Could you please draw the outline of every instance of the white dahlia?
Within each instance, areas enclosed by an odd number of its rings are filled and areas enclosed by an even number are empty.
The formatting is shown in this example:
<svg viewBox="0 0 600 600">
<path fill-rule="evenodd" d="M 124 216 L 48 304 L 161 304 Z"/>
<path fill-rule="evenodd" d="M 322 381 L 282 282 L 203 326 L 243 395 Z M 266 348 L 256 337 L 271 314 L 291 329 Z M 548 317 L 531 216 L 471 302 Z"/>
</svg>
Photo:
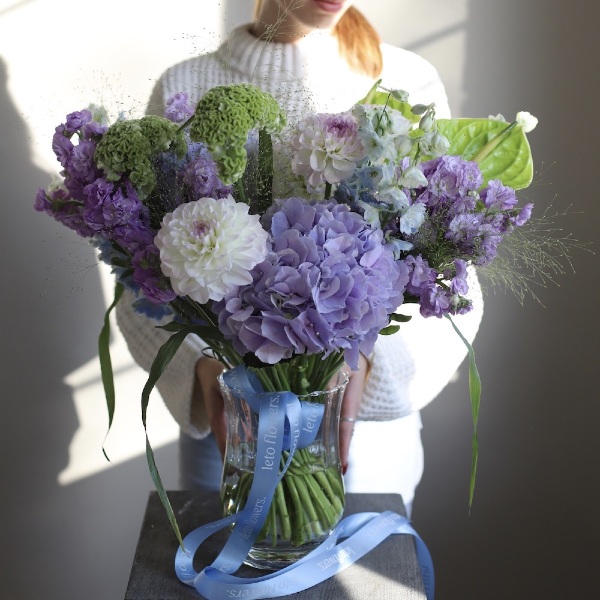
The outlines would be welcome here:
<svg viewBox="0 0 600 600">
<path fill-rule="evenodd" d="M 204 198 L 181 205 L 163 218 L 162 225 L 155 238 L 155 243 L 160 251 L 161 270 L 170 280 L 174 291 L 181 296 L 186 295 L 202 304 L 210 300 L 218 301 L 237 287 L 252 282 L 251 270 L 266 257 L 268 233 L 260 225 L 258 215 L 248 215 L 248 204 L 235 202 L 232 196 L 219 200 Z"/>
<path fill-rule="evenodd" d="M 313 188 L 317 188 L 324 183 L 335 184 L 341 182 L 352 174 L 360 161 L 364 158 L 365 151 L 358 130 L 358 124 L 348 112 L 338 114 L 314 114 L 307 117 L 298 124 L 292 140 L 292 146 L 294 150 L 292 169 L 295 174 L 304 176 L 309 186 Z"/>
</svg>

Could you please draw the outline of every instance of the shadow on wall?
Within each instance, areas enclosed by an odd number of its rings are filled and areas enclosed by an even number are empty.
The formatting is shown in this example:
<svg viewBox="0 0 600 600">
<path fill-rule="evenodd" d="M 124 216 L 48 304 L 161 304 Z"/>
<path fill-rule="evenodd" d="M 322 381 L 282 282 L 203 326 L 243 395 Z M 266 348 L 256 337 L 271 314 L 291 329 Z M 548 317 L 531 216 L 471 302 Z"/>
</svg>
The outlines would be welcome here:
<svg viewBox="0 0 600 600">
<path fill-rule="evenodd" d="M 2 153 L 2 192 L 4 215 L 1 221 L 0 252 L 3 262 L 2 308 L 0 315 L 3 341 L 2 350 L 3 415 L 1 440 L 5 449 L 0 460 L 11 460 L 2 468 L 16 483 L 2 493 L 20 496 L 19 485 L 27 478 L 35 479 L 39 485 L 55 485 L 56 474 L 66 465 L 68 443 L 77 426 L 70 390 L 63 382 L 64 377 L 96 354 L 96 323 L 90 323 L 90 314 L 103 314 L 103 299 L 93 251 L 86 242 L 45 215 L 34 212 L 33 203 L 37 188 L 49 185 L 51 177 L 32 163 L 26 125 L 10 99 L 7 88 L 8 73 L 4 62 L 0 57 L 0 122 Z M 13 457 L 26 456 L 32 444 L 39 448 L 39 456 L 28 465 L 27 477 L 19 477 L 23 466 Z"/>
<path fill-rule="evenodd" d="M 598 469 L 600 408 L 597 380 L 600 321 L 596 318 L 600 287 L 597 272 L 597 255 L 575 250 L 573 259 L 577 272 L 557 277 L 559 284 L 536 290 L 545 307 L 528 297 L 522 307 L 509 292 L 487 293 L 484 321 L 474 345 L 484 385 L 479 430 L 479 470 L 474 505 L 469 517 L 467 505 L 471 426 L 466 387 L 467 372 L 463 364 L 459 383 L 452 385 L 423 413 L 426 460 L 425 476 L 417 496 L 414 515 L 416 526 L 435 556 L 438 599 L 570 598 L 590 596 L 596 591 L 597 540 L 600 530 L 597 508 L 600 498 L 600 473 Z M 595 29 L 600 12 L 597 6 L 578 12 L 558 1 L 470 0 L 464 70 L 465 103 L 461 114 L 480 117 L 501 112 L 510 120 L 519 110 L 528 110 L 540 118 L 540 125 L 529 137 L 536 167 L 534 184 L 520 194 L 521 202 L 535 201 L 538 216 L 552 202 L 554 212 L 564 211 L 573 202 L 572 213 L 557 220 L 558 226 L 583 241 L 597 240 L 600 221 L 595 190 L 590 194 L 590 164 L 597 155 L 598 121 L 595 117 L 600 96 L 600 83 L 588 69 L 599 60 Z"/>
<path fill-rule="evenodd" d="M 32 163 L 27 125 L 17 111 L 8 92 L 8 72 L 4 60 L 0 56 L 0 130 L 2 199 L 3 215 L 0 221 L 0 255 L 2 262 L 0 380 L 2 384 L 2 417 L 0 421 L 0 471 L 2 475 L 2 556 L 20 557 L 13 566 L 3 569 L 3 578 L 10 576 L 22 581 L 32 580 L 30 569 L 47 559 L 38 555 L 31 563 L 22 558 L 35 555 L 31 548 L 34 541 L 47 551 L 61 552 L 58 548 L 44 547 L 52 541 L 60 542 L 67 535 L 69 512 L 63 510 L 61 522 L 55 519 L 51 503 L 60 498 L 68 505 L 68 499 L 57 486 L 57 475 L 68 463 L 68 444 L 78 425 L 70 389 L 64 382 L 64 377 L 94 356 L 99 322 L 91 322 L 90 315 L 102 315 L 104 308 L 99 275 L 94 266 L 93 250 L 85 242 L 45 215 L 34 212 L 33 203 L 37 188 L 50 184 L 50 176 Z M 57 528 L 54 536 L 47 536 L 46 526 Z M 14 588 L 0 585 L 7 593 Z"/>
</svg>

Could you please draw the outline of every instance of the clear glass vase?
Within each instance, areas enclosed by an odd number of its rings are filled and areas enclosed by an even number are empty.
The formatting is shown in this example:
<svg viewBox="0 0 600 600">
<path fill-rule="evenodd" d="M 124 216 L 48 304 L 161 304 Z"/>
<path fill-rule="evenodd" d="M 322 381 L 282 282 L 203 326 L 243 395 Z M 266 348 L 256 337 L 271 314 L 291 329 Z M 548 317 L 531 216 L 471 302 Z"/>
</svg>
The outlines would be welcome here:
<svg viewBox="0 0 600 600">
<path fill-rule="evenodd" d="M 339 449 L 339 417 L 342 399 L 348 380 L 346 373 L 340 373 L 330 389 L 299 396 L 300 400 L 322 404 L 324 408 L 322 419 L 312 443 L 296 450 L 291 464 L 277 487 L 263 528 L 255 541 L 245 563 L 257 568 L 274 570 L 286 566 L 302 557 L 327 538 L 342 517 L 345 499 Z M 259 417 L 250 408 L 241 390 L 231 390 L 221 377 L 219 381 L 225 402 L 228 424 L 227 441 L 221 489 L 221 499 L 224 516 L 243 510 L 254 475 Z M 280 466 L 287 462 L 288 452 L 284 451 L 279 458 Z"/>
</svg>

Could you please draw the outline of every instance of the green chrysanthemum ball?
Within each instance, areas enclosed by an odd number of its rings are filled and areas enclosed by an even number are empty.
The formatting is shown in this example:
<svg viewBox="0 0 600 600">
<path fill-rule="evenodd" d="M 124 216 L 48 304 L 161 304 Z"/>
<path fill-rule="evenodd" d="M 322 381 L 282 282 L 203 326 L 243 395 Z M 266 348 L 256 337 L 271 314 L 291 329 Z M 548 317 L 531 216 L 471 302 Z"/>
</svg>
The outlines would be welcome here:
<svg viewBox="0 0 600 600">
<path fill-rule="evenodd" d="M 164 118 L 156 116 L 147 116 L 140 119 L 119 121 L 109 128 L 96 148 L 95 159 L 97 165 L 105 171 L 108 180 L 117 181 L 123 174 L 127 174 L 142 199 L 150 194 L 156 183 L 156 179 L 151 160 L 152 156 L 171 149 L 179 156 L 183 156 L 186 151 L 186 145 L 183 133 L 179 131 L 179 126 Z"/>
<path fill-rule="evenodd" d="M 201 98 L 196 107 L 195 114 L 190 125 L 190 137 L 192 141 L 204 143 L 218 166 L 219 176 L 224 183 L 230 185 L 239 179 L 244 173 L 247 162 L 247 154 L 245 146 L 249 132 L 254 129 L 263 130 L 270 134 L 280 131 L 286 123 L 286 116 L 272 96 L 254 85 L 242 83 L 216 87 L 211 89 Z"/>
</svg>

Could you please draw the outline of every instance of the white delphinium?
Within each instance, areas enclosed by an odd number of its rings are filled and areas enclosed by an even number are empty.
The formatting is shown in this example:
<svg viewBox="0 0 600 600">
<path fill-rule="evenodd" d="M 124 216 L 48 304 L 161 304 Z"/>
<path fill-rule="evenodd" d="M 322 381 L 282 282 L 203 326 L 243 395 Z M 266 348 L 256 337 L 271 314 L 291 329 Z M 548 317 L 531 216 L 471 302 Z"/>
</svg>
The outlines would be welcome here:
<svg viewBox="0 0 600 600">
<path fill-rule="evenodd" d="M 231 196 L 222 199 L 202 198 L 196 201 L 183 204 L 164 217 L 161 228 L 155 238 L 155 243 L 160 251 L 161 270 L 170 280 L 174 291 L 181 296 L 188 296 L 202 305 L 210 300 L 218 301 L 237 287 L 252 282 L 251 270 L 266 257 L 268 233 L 260 225 L 258 215 L 248 215 L 248 204 L 237 203 Z"/>
<path fill-rule="evenodd" d="M 391 108 L 378 105 L 359 105 L 354 106 L 352 113 L 358 124 L 360 133 L 366 152 L 366 157 L 371 164 L 380 164 L 384 162 L 393 162 L 400 156 L 408 154 L 412 148 L 413 142 L 409 136 L 411 126 L 410 121 L 403 116 L 400 112 Z"/>
</svg>

